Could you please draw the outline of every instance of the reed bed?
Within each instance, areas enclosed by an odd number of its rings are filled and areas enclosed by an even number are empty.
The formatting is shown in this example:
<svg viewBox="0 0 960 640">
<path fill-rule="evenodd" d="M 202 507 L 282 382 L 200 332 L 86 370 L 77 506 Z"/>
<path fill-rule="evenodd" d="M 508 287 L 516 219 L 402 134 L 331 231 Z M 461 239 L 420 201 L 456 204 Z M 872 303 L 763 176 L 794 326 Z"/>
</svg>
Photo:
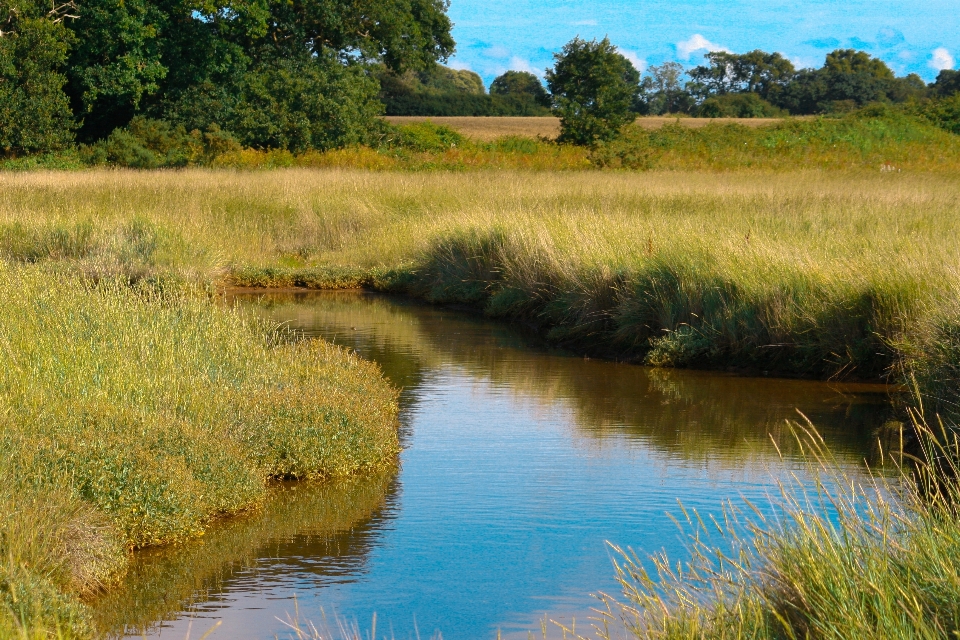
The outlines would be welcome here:
<svg viewBox="0 0 960 640">
<path fill-rule="evenodd" d="M 391 466 L 398 451 L 396 392 L 383 381 L 377 367 L 322 341 L 298 342 L 218 304 L 186 285 L 86 279 L 56 265 L 13 265 L 0 266 L 0 359 L 0 635 L 58 633 L 66 637 L 86 637 L 93 632 L 83 599 L 114 583 L 125 572 L 129 550 L 181 541 L 200 535 L 217 518 L 259 508 L 268 494 L 268 481 L 275 478 L 335 478 Z"/>
</svg>

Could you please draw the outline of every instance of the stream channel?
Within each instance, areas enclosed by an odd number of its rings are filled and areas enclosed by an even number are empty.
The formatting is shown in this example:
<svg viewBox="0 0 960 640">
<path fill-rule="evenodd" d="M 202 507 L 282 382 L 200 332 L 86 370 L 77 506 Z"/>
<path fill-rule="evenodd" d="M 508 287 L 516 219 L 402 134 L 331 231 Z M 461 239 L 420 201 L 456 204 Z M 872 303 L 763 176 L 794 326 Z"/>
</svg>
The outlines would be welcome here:
<svg viewBox="0 0 960 640">
<path fill-rule="evenodd" d="M 237 303 L 312 336 L 322 336 L 379 363 L 388 379 L 401 389 L 401 468 L 375 477 L 317 485 L 293 484 L 281 487 L 262 513 L 218 523 L 200 541 L 137 554 L 126 582 L 94 603 L 98 626 L 120 637 L 198 638 L 220 620 L 210 638 L 255 639 L 296 637 L 283 622 L 296 618 L 336 629 L 337 621 L 357 627 L 366 638 L 376 618 L 377 637 L 459 639 L 539 636 L 544 617 L 588 630 L 598 591 L 619 595 L 607 540 L 644 556 L 664 550 L 677 561 L 686 557 L 683 535 L 671 516 L 681 516 L 678 504 L 719 515 L 722 501 L 748 499 L 769 510 L 777 479 L 805 469 L 788 424 L 801 410 L 816 425 L 839 460 L 853 474 L 864 473 L 864 460 L 876 455 L 875 434 L 890 412 L 884 387 L 734 376 L 714 373 L 655 369 L 583 358 L 549 350 L 514 328 L 454 310 L 426 306 L 409 300 L 351 291 L 240 296 Z"/>
</svg>

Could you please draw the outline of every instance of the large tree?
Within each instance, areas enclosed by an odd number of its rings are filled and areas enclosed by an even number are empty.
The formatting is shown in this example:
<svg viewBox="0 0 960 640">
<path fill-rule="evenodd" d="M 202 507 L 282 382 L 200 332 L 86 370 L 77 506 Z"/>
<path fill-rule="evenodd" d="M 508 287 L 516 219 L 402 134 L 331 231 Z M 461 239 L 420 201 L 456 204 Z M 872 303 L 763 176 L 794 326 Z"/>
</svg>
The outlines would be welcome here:
<svg viewBox="0 0 960 640">
<path fill-rule="evenodd" d="M 619 53 L 606 37 L 601 41 L 586 41 L 576 38 L 563 47 L 561 52 L 555 55 L 555 67 L 546 71 L 547 83 L 551 93 L 555 113 L 561 120 L 561 133 L 558 140 L 583 145 L 590 145 L 614 138 L 621 128 L 635 119 L 636 115 L 632 110 L 640 91 L 639 85 L 640 75 L 629 60 Z"/>
<path fill-rule="evenodd" d="M 99 139 L 140 112 L 162 118 L 202 112 L 188 103 L 193 100 L 216 107 L 228 119 L 236 115 L 231 110 L 249 98 L 252 85 L 272 93 L 270 100 L 284 100 L 305 88 L 301 80 L 282 70 L 297 65 L 311 81 L 311 90 L 325 91 L 335 103 L 341 97 L 369 91 L 361 86 L 345 89 L 345 80 L 369 84 L 360 74 L 338 70 L 378 61 L 395 70 L 421 69 L 448 57 L 454 49 L 446 0 L 123 0 L 84 0 L 69 27 L 77 36 L 77 43 L 68 62 L 69 92 L 74 109 L 83 116 L 82 139 Z M 275 80 L 286 76 L 294 85 L 281 88 Z M 264 73 L 274 78 L 263 84 Z M 343 108 L 355 103 L 347 98 Z"/>
<path fill-rule="evenodd" d="M 69 103 L 63 89 L 66 79 L 60 72 L 72 40 L 70 32 L 62 25 L 74 9 L 72 3 L 49 5 L 28 0 L 0 2 L 0 155 L 11 155 L 55 151 L 71 143 L 73 139 L 73 118 Z"/>
<path fill-rule="evenodd" d="M 705 55 L 708 64 L 696 67 L 689 72 L 691 78 L 690 91 L 702 98 L 730 93 L 755 93 L 766 99 L 773 98 L 796 74 L 793 64 L 779 53 L 767 53 L 758 49 L 744 54 L 738 54 L 726 52 L 711 52 Z"/>
</svg>

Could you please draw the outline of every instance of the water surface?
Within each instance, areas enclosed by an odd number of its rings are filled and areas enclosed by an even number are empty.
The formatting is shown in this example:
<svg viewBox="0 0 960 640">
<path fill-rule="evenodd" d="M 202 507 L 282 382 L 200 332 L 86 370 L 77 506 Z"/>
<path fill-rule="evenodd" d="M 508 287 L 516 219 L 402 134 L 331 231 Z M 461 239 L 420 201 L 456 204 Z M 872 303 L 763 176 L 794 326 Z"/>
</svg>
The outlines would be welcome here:
<svg viewBox="0 0 960 640">
<path fill-rule="evenodd" d="M 710 373 L 659 370 L 576 357 L 546 350 L 517 330 L 462 313 L 356 291 L 249 296 L 239 302 L 311 336 L 323 336 L 380 363 L 385 375 L 402 390 L 402 452 L 400 468 L 374 477 L 318 486 L 283 486 L 263 514 L 222 523 L 198 543 L 139 555 L 127 582 L 96 605 L 100 626 L 135 637 L 198 637 L 218 620 L 223 623 L 211 637 L 249 639 L 293 636 L 282 621 L 340 617 L 368 631 L 376 612 L 378 636 L 425 639 L 441 631 L 444 638 L 527 637 L 545 617 L 586 627 L 598 592 L 617 593 L 607 540 L 645 554 L 664 550 L 678 558 L 685 557 L 682 537 L 669 514 L 679 514 L 678 504 L 716 514 L 723 500 L 744 497 L 764 506 L 777 478 L 803 468 L 787 420 L 799 420 L 798 409 L 815 423 L 843 464 L 855 472 L 873 452 L 874 432 L 887 416 L 888 402 L 880 388 L 788 380 L 743 378 Z"/>
</svg>

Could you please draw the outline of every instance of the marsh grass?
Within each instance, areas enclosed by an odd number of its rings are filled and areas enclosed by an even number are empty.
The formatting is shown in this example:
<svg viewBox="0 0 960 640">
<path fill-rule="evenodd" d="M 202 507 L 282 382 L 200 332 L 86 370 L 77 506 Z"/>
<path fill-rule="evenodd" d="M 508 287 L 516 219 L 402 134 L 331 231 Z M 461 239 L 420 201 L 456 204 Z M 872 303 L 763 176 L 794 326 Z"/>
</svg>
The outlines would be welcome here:
<svg viewBox="0 0 960 640">
<path fill-rule="evenodd" d="M 117 277 L 143 282 L 173 273 L 183 280 L 258 287 L 367 288 L 410 293 L 434 302 L 472 305 L 491 316 L 528 323 L 555 342 L 577 350 L 661 366 L 710 367 L 824 378 L 902 381 L 913 371 L 930 400 L 957 402 L 934 388 L 951 387 L 960 336 L 957 332 L 957 179 L 946 175 L 810 171 L 758 176 L 748 173 L 549 174 L 526 172 L 420 174 L 317 170 L 254 173 L 195 171 L 168 173 L 115 172 L 10 174 L 0 177 L 0 251 L 11 261 L 64 264 L 96 278 Z"/>
<path fill-rule="evenodd" d="M 807 452 L 813 484 L 795 476 L 781 483 L 766 517 L 755 504 L 728 504 L 721 519 L 710 519 L 686 510 L 680 523 L 688 533 L 692 561 L 676 565 L 663 555 L 645 562 L 628 550 L 616 548 L 620 560 L 616 569 L 624 590 L 620 601 L 606 596 L 606 616 L 620 617 L 637 638 L 942 638 L 955 636 L 960 626 L 960 517 L 958 513 L 957 436 L 941 426 L 931 427 L 914 413 L 920 448 L 913 460 L 895 451 L 888 462 L 900 471 L 892 476 L 875 474 L 863 482 L 845 475 L 809 423 L 795 431 Z"/>
<path fill-rule="evenodd" d="M 126 281 L 102 280 L 96 284 L 51 265 L 0 266 L 0 358 L 0 460 L 0 615 L 1 623 L 26 629 L 57 630 L 71 637 L 88 635 L 88 614 L 78 599 L 115 582 L 125 570 L 128 550 L 180 541 L 202 534 L 214 518 L 258 508 L 266 498 L 270 478 L 317 479 L 346 476 L 391 465 L 398 450 L 395 391 L 383 382 L 377 367 L 324 342 L 287 340 L 274 330 L 219 305 L 185 285 L 132 286 Z"/>
</svg>

